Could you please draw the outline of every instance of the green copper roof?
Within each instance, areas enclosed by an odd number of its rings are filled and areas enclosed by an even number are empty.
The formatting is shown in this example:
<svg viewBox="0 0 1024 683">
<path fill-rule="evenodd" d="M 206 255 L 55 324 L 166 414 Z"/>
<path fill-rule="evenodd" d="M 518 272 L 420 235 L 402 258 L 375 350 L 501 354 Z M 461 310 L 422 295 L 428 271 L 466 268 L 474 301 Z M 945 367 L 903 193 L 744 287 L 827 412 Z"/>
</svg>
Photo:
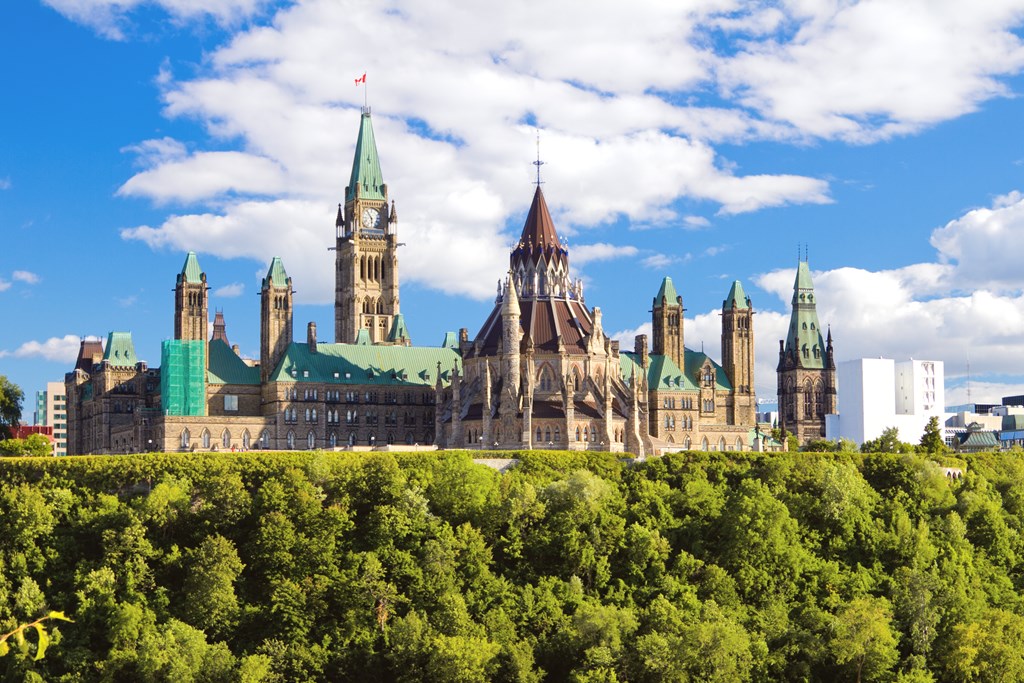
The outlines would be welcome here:
<svg viewBox="0 0 1024 683">
<path fill-rule="evenodd" d="M 445 335 L 441 345 L 443 349 L 444 348 L 457 349 L 459 346 L 458 342 L 458 338 L 455 332 L 449 331 L 445 333 Z"/>
<path fill-rule="evenodd" d="M 809 269 L 809 265 L 807 261 L 799 261 L 794 287 L 796 290 L 803 289 L 808 289 L 813 290 L 813 286 Z"/>
<path fill-rule="evenodd" d="M 436 380 L 437 366 L 440 362 L 442 382 L 447 385 L 453 367 L 462 367 L 461 357 L 453 350 L 444 348 L 318 343 L 316 353 L 311 353 L 305 343 L 292 343 L 271 377 L 271 381 L 290 382 L 316 382 L 359 385 L 366 384 L 433 387 Z"/>
<path fill-rule="evenodd" d="M 180 279 L 187 283 L 202 283 L 202 272 L 199 266 L 196 253 L 189 250 L 180 275 Z"/>
<path fill-rule="evenodd" d="M 246 364 L 224 341 L 218 339 L 211 341 L 208 345 L 208 367 L 207 380 L 209 384 L 259 385 L 260 381 L 260 367 L 252 367 Z"/>
<path fill-rule="evenodd" d="M 369 335 L 369 331 L 365 328 L 362 328 L 357 331 L 357 335 L 354 344 L 358 345 L 363 346 L 371 345 L 372 343 Z"/>
<path fill-rule="evenodd" d="M 392 325 L 387 340 L 390 342 L 397 342 L 406 341 L 411 339 L 409 332 L 407 328 L 402 314 L 396 314 L 393 319 Z"/>
<path fill-rule="evenodd" d="M 685 374 L 668 355 L 649 355 L 648 376 L 648 385 L 650 390 L 671 391 L 699 391 L 697 380 L 700 369 L 706 361 L 710 361 L 715 371 L 715 390 L 731 390 L 731 384 L 723 368 L 706 354 L 688 349 L 684 349 Z M 623 380 L 628 381 L 634 370 L 639 371 L 639 359 L 634 352 L 622 352 L 620 356 L 620 372 Z"/>
<path fill-rule="evenodd" d="M 134 367 L 138 361 L 135 352 L 131 333 L 127 332 L 110 332 L 107 341 L 104 352 L 103 360 L 115 367 Z"/>
<path fill-rule="evenodd" d="M 663 299 L 670 304 L 677 304 L 679 298 L 670 277 L 665 277 L 662 282 L 654 301 L 655 306 L 659 305 Z"/>
<path fill-rule="evenodd" d="M 736 309 L 745 309 L 749 308 L 749 300 L 744 291 L 740 280 L 735 280 L 732 285 L 728 295 L 723 304 L 723 309 L 731 309 L 734 305 Z"/>
<path fill-rule="evenodd" d="M 287 287 L 288 276 L 284 268 L 283 263 L 279 257 L 274 257 L 271 263 L 266 278 L 262 281 L 265 287 L 268 282 L 275 287 Z"/>
<path fill-rule="evenodd" d="M 370 116 L 369 112 L 363 112 L 355 150 L 351 174 L 346 196 L 346 201 L 354 199 L 356 195 L 356 188 L 359 187 L 359 196 L 364 199 L 372 199 L 381 200 L 385 199 L 382 174 Z"/>
<path fill-rule="evenodd" d="M 800 367 L 819 370 L 825 366 L 825 345 L 816 311 L 816 305 L 809 267 L 806 261 L 800 261 L 798 267 L 794 287 L 791 318 L 784 349 L 787 355 L 794 354 Z"/>
</svg>

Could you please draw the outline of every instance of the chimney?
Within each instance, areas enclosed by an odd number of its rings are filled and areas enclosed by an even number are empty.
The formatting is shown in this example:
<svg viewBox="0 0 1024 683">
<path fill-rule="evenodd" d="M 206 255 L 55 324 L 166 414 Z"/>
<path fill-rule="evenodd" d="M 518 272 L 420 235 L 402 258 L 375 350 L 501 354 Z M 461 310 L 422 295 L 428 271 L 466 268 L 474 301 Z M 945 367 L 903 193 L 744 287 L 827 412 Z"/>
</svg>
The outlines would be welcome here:
<svg viewBox="0 0 1024 683">
<path fill-rule="evenodd" d="M 638 358 L 638 362 L 645 370 L 648 366 L 648 344 L 647 335 L 642 334 L 635 337 L 635 342 L 634 351 Z"/>
<path fill-rule="evenodd" d="M 307 328 L 307 343 L 310 353 L 317 353 L 317 345 L 316 322 L 309 322 Z"/>
</svg>

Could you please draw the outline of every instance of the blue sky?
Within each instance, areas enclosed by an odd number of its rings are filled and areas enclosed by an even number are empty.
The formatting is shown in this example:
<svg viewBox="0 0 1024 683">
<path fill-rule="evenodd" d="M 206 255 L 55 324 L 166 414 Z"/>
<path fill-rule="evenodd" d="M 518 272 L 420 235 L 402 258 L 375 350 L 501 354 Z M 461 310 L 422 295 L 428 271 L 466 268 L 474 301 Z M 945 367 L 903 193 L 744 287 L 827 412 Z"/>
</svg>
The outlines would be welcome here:
<svg viewBox="0 0 1024 683">
<path fill-rule="evenodd" d="M 756 308 L 757 395 L 773 398 L 778 339 L 784 336 L 798 245 L 806 244 L 819 295 L 819 318 L 833 328 L 838 360 L 875 356 L 944 360 L 948 403 L 965 402 L 967 363 L 976 402 L 1024 392 L 1024 225 L 1022 117 L 1024 1 L 991 0 L 980 7 L 922 0 L 640 3 L 594 2 L 585 16 L 571 2 L 522 2 L 474 15 L 465 3 L 214 0 L 27 0 L 0 4 L 0 93 L 0 225 L 5 243 L 0 253 L 0 371 L 32 394 L 70 369 L 81 336 L 132 331 L 139 357 L 158 365 L 160 341 L 172 335 L 173 282 L 188 250 L 196 250 L 212 288 L 211 306 L 224 311 L 230 339 L 248 356 L 258 356 L 258 284 L 273 255 L 282 257 L 296 288 L 296 333 L 315 320 L 324 339 L 333 328 L 332 224 L 348 178 L 363 92 L 352 80 L 365 71 L 384 176 L 400 215 L 402 308 L 416 344 L 439 345 L 445 331 L 482 325 L 532 196 L 538 128 L 544 165 L 544 191 L 590 305 L 603 308 L 605 327 L 626 344 L 649 323 L 650 302 L 663 276 L 671 275 L 687 309 L 686 345 L 719 355 L 719 308 L 732 280 L 741 279 Z"/>
</svg>

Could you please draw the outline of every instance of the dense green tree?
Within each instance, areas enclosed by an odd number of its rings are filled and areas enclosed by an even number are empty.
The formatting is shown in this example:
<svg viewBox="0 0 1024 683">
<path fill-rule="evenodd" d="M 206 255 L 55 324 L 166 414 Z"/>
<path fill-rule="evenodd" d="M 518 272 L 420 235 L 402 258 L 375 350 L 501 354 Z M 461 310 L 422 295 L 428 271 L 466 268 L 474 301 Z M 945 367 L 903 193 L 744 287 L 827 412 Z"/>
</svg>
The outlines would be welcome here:
<svg viewBox="0 0 1024 683">
<path fill-rule="evenodd" d="M 951 679 L 965 683 L 991 683 L 1024 680 L 1024 617 L 1001 609 L 989 609 L 975 622 L 955 624 L 944 657 L 945 670 Z"/>
<path fill-rule="evenodd" d="M 52 455 L 52 444 L 46 437 L 40 434 L 31 434 L 24 438 L 13 438 L 0 440 L 0 456 L 13 456 L 44 457 Z"/>
<path fill-rule="evenodd" d="M 913 446 L 900 441 L 898 428 L 894 426 L 883 430 L 880 436 L 875 439 L 864 442 L 861 447 L 862 453 L 906 453 L 913 452 Z"/>
<path fill-rule="evenodd" d="M 936 415 L 929 418 L 924 430 L 920 442 L 920 446 L 923 451 L 932 454 L 945 452 L 946 448 L 942 430 L 939 424 L 939 419 Z"/>
<path fill-rule="evenodd" d="M 887 677 L 898 658 L 897 639 L 891 628 L 891 608 L 889 602 L 883 598 L 854 598 L 836 614 L 831 650 L 838 665 L 849 665 L 856 673 L 856 682 L 877 680 Z"/>
<path fill-rule="evenodd" d="M 0 374 L 0 439 L 9 439 L 12 435 L 12 428 L 17 427 L 21 418 L 22 404 L 24 397 L 23 391 L 15 384 L 9 381 L 6 376 Z"/>
</svg>

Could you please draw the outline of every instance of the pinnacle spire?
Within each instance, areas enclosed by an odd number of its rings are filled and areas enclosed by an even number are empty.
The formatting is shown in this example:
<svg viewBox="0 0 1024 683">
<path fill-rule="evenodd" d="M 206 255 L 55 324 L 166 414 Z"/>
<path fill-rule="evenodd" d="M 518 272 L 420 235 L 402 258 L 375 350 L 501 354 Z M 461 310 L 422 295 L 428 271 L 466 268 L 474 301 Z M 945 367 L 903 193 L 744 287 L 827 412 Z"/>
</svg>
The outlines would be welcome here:
<svg viewBox="0 0 1024 683">
<path fill-rule="evenodd" d="M 384 185 L 369 109 L 362 111 L 360 127 L 356 143 L 350 180 L 346 192 L 346 201 L 350 201 L 358 196 L 364 199 L 384 200 L 386 191 Z"/>
</svg>

